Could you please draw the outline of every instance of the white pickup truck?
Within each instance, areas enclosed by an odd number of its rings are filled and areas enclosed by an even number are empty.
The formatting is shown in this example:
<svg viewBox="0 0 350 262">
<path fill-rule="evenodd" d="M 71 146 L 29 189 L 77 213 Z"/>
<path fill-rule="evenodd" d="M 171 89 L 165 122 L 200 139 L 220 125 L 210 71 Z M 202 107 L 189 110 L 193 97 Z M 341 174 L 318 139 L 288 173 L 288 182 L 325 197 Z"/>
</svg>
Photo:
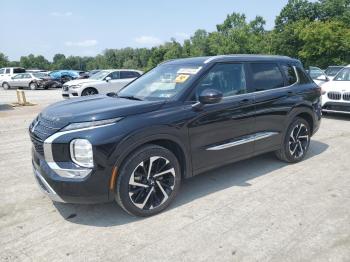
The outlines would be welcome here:
<svg viewBox="0 0 350 262">
<path fill-rule="evenodd" d="M 2 86 L 5 80 L 9 79 L 15 75 L 17 74 L 26 72 L 27 71 L 23 68 L 19 67 L 8 67 L 4 68 L 0 68 L 0 86 Z"/>
</svg>

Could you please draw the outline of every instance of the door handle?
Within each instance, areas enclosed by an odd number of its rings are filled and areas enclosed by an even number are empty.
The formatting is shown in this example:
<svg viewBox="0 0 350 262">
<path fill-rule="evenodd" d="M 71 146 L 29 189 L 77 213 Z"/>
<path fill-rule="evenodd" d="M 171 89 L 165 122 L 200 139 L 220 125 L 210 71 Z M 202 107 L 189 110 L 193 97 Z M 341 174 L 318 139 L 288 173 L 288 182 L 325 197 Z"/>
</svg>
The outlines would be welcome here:
<svg viewBox="0 0 350 262">
<path fill-rule="evenodd" d="M 241 105 L 250 104 L 252 100 L 250 99 L 244 99 L 240 101 L 239 104 Z"/>
</svg>

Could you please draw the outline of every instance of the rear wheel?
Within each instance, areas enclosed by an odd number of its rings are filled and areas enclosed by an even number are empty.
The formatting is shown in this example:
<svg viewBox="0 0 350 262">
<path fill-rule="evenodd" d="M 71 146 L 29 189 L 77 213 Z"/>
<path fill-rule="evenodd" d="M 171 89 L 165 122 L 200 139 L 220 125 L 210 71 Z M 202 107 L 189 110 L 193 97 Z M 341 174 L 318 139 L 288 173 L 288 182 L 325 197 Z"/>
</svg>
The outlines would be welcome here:
<svg viewBox="0 0 350 262">
<path fill-rule="evenodd" d="M 296 118 L 290 125 L 285 135 L 284 141 L 281 150 L 276 151 L 276 155 L 280 160 L 291 163 L 295 163 L 300 161 L 305 158 L 305 156 L 309 148 L 311 132 L 310 134 L 310 127 L 308 123 L 305 119 L 301 118 Z"/>
<path fill-rule="evenodd" d="M 6 82 L 5 81 L 2 85 L 5 90 L 7 90 L 11 88 L 9 84 Z"/>
<path fill-rule="evenodd" d="M 126 160 L 122 166 L 119 173 L 116 188 L 116 201 L 124 210 L 133 215 L 138 216 L 149 216 L 157 214 L 166 208 L 174 199 L 180 187 L 181 179 L 180 165 L 175 155 L 167 149 L 156 145 L 146 145 L 133 153 Z"/>
<path fill-rule="evenodd" d="M 88 88 L 84 90 L 83 91 L 81 95 L 84 96 L 94 95 L 98 94 L 97 90 L 93 88 Z"/>
</svg>

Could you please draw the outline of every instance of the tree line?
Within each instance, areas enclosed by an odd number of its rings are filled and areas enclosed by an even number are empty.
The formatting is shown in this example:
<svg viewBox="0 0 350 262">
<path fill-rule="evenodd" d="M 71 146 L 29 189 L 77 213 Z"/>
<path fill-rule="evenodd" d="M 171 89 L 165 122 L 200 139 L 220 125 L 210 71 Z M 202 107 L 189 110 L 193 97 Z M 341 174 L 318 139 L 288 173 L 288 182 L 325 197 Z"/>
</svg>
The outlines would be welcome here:
<svg viewBox="0 0 350 262">
<path fill-rule="evenodd" d="M 259 16 L 249 22 L 244 14 L 234 13 L 228 15 L 222 24 L 218 24 L 215 31 L 211 32 L 201 29 L 197 30 L 190 38 L 181 43 L 173 39 L 161 45 L 150 48 L 137 48 L 107 49 L 101 54 L 94 57 L 66 56 L 62 54 L 56 54 L 51 62 L 41 55 L 36 56 L 32 54 L 20 57 L 20 61 L 9 61 L 5 55 L 0 52 L 0 67 L 7 66 L 20 66 L 26 68 L 37 68 L 50 70 L 61 69 L 68 69 L 87 70 L 107 68 L 131 68 L 145 70 L 152 68 L 164 60 L 197 56 L 206 56 L 228 54 L 270 54 L 285 55 L 300 59 L 306 67 L 312 65 L 324 68 L 330 65 L 341 65 L 350 64 L 350 0 L 319 0 L 315 2 L 304 0 L 289 0 L 275 20 L 275 27 L 271 30 L 265 30 L 266 22 L 263 17 Z"/>
</svg>

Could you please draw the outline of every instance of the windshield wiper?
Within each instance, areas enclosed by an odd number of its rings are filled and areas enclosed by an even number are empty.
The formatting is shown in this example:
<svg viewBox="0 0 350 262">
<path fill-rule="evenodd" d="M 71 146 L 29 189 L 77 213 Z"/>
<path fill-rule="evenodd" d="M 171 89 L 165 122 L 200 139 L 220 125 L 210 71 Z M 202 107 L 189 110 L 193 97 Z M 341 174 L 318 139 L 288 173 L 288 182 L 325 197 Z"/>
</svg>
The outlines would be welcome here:
<svg viewBox="0 0 350 262">
<path fill-rule="evenodd" d="M 118 96 L 118 98 L 122 98 L 131 100 L 144 101 L 142 99 L 134 96 Z"/>
</svg>

